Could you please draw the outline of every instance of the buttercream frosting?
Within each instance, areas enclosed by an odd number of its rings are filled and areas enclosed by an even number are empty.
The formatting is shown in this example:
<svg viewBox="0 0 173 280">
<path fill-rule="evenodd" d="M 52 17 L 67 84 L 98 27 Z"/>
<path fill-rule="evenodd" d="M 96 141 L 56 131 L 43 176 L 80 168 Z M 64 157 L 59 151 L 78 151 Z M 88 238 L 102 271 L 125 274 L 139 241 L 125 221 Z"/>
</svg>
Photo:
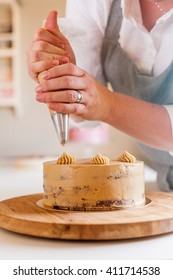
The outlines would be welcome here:
<svg viewBox="0 0 173 280">
<path fill-rule="evenodd" d="M 58 164 L 62 164 L 66 165 L 67 164 L 71 164 L 75 163 L 75 158 L 72 156 L 66 153 L 63 153 L 61 157 L 58 158 L 57 163 Z"/>
<path fill-rule="evenodd" d="M 101 154 L 97 154 L 94 158 L 91 159 L 90 163 L 95 164 L 109 164 L 110 161 L 108 157 L 102 156 Z"/>
<path fill-rule="evenodd" d="M 128 152 L 126 151 L 118 157 L 117 161 L 126 162 L 132 163 L 136 162 L 136 158 L 131 154 Z"/>
</svg>

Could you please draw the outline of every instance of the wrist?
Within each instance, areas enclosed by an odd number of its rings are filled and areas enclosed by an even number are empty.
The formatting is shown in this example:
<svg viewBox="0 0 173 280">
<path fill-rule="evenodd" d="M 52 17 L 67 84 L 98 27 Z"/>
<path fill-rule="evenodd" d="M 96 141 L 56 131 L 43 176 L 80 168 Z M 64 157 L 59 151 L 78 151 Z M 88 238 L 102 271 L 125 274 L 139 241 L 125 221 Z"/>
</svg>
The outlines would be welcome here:
<svg viewBox="0 0 173 280">
<path fill-rule="evenodd" d="M 102 95 L 103 93 L 103 98 L 102 103 L 100 107 L 101 109 L 102 107 L 100 121 L 104 122 L 108 124 L 112 125 L 113 120 L 115 119 L 116 109 L 116 94 L 110 90 L 106 87 L 103 86 Z"/>
</svg>

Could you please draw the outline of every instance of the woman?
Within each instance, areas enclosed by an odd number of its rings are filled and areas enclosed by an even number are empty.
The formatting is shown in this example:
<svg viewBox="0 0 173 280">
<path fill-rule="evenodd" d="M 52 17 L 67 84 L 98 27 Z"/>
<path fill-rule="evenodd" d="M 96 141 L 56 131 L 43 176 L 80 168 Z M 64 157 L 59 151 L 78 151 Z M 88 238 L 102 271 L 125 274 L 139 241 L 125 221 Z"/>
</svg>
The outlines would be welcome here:
<svg viewBox="0 0 173 280">
<path fill-rule="evenodd" d="M 46 81 L 36 88 L 37 101 L 48 103 L 50 108 L 58 112 L 69 113 L 86 120 L 98 120 L 107 123 L 133 137 L 139 141 L 142 148 L 158 173 L 158 183 L 161 189 L 168 191 L 173 190 L 173 158 L 171 154 L 173 150 L 173 138 L 172 134 L 173 118 L 173 71 L 172 54 L 173 40 L 171 36 L 173 31 L 173 0 L 156 1 L 152 0 L 145 0 L 135 1 L 125 0 L 94 0 L 91 8 L 87 0 L 67 0 L 67 18 L 72 13 L 74 17 L 81 20 L 81 24 L 86 26 L 87 34 L 84 46 L 79 50 L 83 52 L 84 61 L 90 61 L 89 69 L 90 75 L 76 65 L 75 55 L 69 42 L 60 32 L 56 22 L 56 12 L 49 13 L 46 23 L 46 29 L 38 30 L 31 46 L 27 52 L 29 73 L 33 79 L 37 80 L 38 73 L 43 72 L 41 75 Z M 106 86 L 108 82 L 112 85 L 113 92 Z M 95 40 L 90 37 L 94 29 Z M 92 59 L 95 53 L 96 60 Z"/>
</svg>

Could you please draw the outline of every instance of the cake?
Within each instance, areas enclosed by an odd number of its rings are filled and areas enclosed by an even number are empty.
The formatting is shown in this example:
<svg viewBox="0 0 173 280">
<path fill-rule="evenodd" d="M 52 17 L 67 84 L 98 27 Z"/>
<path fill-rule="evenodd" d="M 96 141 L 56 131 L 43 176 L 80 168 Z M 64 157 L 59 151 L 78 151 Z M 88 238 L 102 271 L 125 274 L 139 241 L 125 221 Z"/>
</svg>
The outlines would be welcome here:
<svg viewBox="0 0 173 280">
<path fill-rule="evenodd" d="M 76 160 L 71 156 L 65 153 L 56 161 L 52 161 L 44 162 L 43 166 L 44 182 L 44 194 L 43 203 L 45 207 L 57 209 L 81 211 L 113 210 L 141 205 L 145 203 L 144 169 L 143 161 L 137 161 L 134 156 L 127 152 L 126 152 L 116 159 L 110 159 L 100 154 L 91 159 L 86 159 Z"/>
</svg>

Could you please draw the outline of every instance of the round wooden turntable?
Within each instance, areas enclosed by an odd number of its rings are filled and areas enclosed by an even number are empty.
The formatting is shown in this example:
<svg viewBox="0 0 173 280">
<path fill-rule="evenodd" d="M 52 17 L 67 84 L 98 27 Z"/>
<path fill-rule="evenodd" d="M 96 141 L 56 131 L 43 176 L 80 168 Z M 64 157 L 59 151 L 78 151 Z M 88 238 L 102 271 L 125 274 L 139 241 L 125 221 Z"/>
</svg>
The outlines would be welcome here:
<svg viewBox="0 0 173 280">
<path fill-rule="evenodd" d="M 34 194 L 8 199 L 0 202 L 0 227 L 7 230 L 18 233 L 33 236 L 48 238 L 70 240 L 115 240 L 136 238 L 153 236 L 168 233 L 173 231 L 173 194 L 160 192 L 146 192 L 146 204 L 142 206 L 111 211 L 96 211 L 92 212 L 78 211 L 67 211 L 48 209 L 44 207 L 42 202 L 43 194 Z"/>
</svg>

